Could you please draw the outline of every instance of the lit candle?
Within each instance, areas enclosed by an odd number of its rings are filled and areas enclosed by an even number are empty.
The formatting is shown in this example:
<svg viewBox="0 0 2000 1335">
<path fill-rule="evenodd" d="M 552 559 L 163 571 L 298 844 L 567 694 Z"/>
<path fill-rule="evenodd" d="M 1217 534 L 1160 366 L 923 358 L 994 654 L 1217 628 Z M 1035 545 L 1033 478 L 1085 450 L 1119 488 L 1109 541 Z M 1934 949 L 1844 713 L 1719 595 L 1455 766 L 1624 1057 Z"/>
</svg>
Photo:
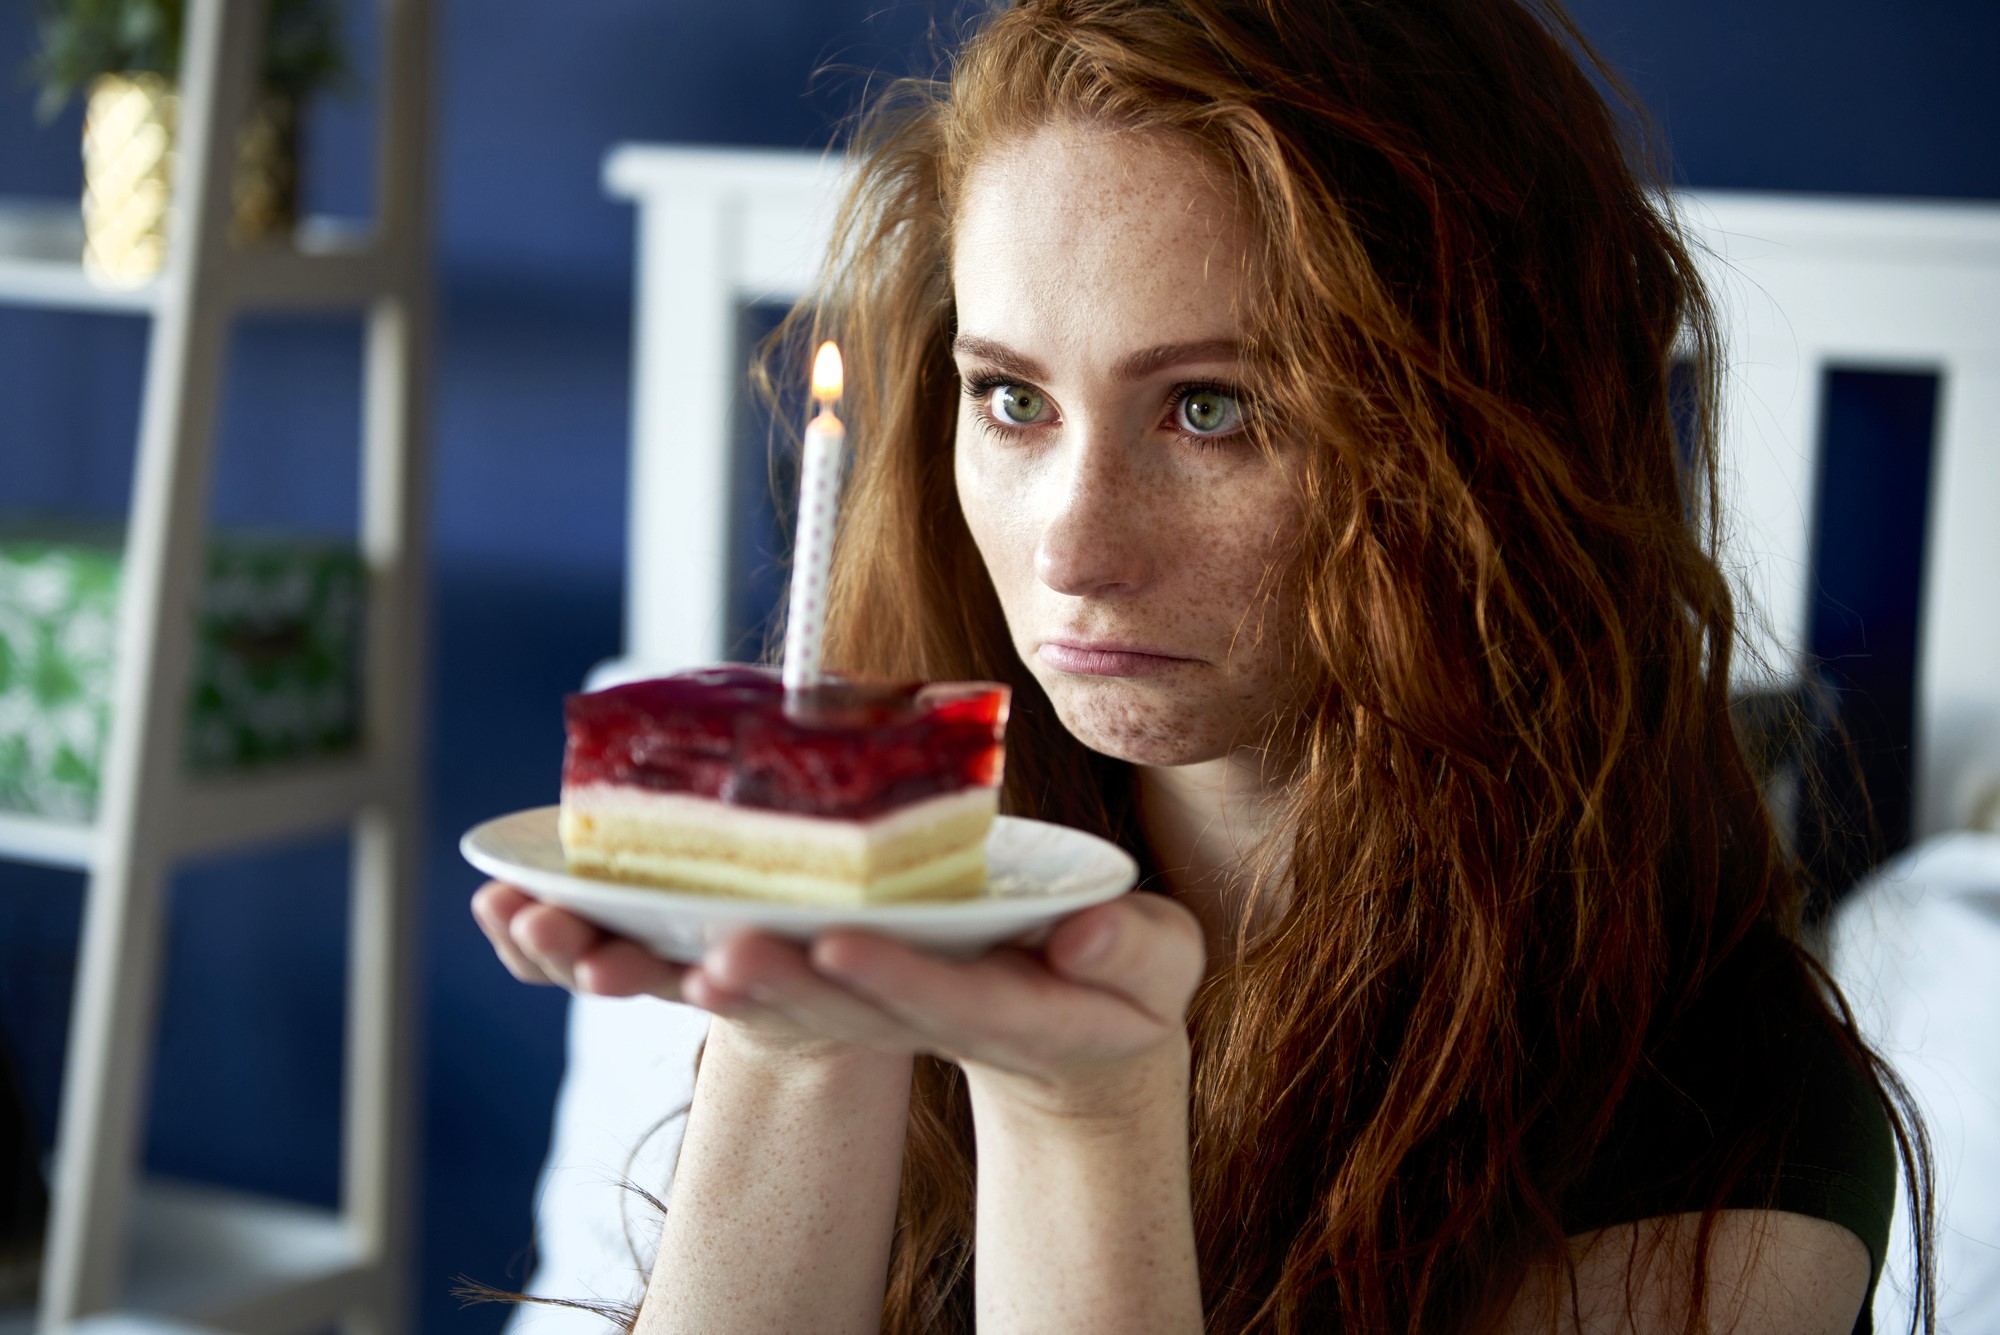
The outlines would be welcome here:
<svg viewBox="0 0 2000 1335">
<path fill-rule="evenodd" d="M 812 394 L 817 410 L 806 430 L 803 441 L 798 514 L 782 671 L 783 684 L 788 693 L 810 686 L 818 681 L 839 485 L 845 445 L 845 429 L 833 410 L 842 393 L 842 363 L 837 347 L 829 341 L 820 346 L 813 365 Z"/>
</svg>

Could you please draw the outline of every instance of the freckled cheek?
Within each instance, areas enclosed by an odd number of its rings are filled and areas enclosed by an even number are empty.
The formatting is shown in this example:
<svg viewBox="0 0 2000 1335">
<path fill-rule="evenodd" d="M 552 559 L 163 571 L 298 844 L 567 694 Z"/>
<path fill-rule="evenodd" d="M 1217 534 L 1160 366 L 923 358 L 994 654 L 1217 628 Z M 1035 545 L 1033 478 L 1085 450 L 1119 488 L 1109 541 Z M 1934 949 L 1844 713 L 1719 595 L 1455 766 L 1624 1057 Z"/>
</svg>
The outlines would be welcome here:
<svg viewBox="0 0 2000 1335">
<path fill-rule="evenodd" d="M 961 422 L 955 450 L 954 473 L 960 506 L 969 531 L 1010 620 L 1017 609 L 1017 602 L 1033 578 L 1035 542 L 1039 531 L 1032 520 L 1031 490 L 1019 471 L 998 466 L 978 436 L 976 426 Z"/>
<path fill-rule="evenodd" d="M 1174 568 L 1174 583 L 1184 588 L 1204 590 L 1210 603 L 1239 614 L 1265 583 L 1267 574 L 1286 552 L 1289 530 L 1267 505 L 1236 502 L 1232 497 L 1210 493 L 1203 502 L 1183 509 L 1161 522 L 1175 537 L 1159 549 Z"/>
<path fill-rule="evenodd" d="M 1216 488 L 1198 516 L 1189 514 L 1183 538 L 1171 546 L 1177 558 L 1170 584 L 1161 590 L 1160 611 L 1178 615 L 1190 630 L 1199 627 L 1198 636 L 1216 662 L 1226 661 L 1229 674 L 1261 698 L 1272 680 L 1286 671 L 1279 658 L 1299 611 L 1296 599 L 1287 593 L 1283 570 L 1292 553 L 1297 523 L 1288 521 L 1285 500 L 1256 491 Z"/>
</svg>

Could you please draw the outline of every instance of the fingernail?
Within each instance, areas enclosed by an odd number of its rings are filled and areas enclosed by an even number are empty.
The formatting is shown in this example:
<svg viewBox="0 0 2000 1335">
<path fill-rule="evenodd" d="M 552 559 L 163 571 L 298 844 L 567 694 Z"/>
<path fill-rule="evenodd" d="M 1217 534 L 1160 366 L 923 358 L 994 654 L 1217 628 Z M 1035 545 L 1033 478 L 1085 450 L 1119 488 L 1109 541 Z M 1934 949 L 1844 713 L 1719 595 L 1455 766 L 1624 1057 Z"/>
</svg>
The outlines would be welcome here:
<svg viewBox="0 0 2000 1335">
<path fill-rule="evenodd" d="M 706 994 L 705 1000 L 691 1002 L 713 1010 L 717 1001 L 716 994 L 729 995 L 704 968 L 695 966 L 683 977 L 681 985 L 684 993 L 692 991 L 698 994 Z"/>
<path fill-rule="evenodd" d="M 829 957 L 829 952 L 822 947 L 816 946 L 810 952 L 808 958 L 811 965 L 816 972 L 835 979 L 844 980 L 854 977 L 854 972 Z"/>
<path fill-rule="evenodd" d="M 1116 923 L 1102 922 L 1088 936 L 1072 957 L 1072 963 L 1081 967 L 1098 963 L 1109 956 L 1117 935 Z"/>
</svg>

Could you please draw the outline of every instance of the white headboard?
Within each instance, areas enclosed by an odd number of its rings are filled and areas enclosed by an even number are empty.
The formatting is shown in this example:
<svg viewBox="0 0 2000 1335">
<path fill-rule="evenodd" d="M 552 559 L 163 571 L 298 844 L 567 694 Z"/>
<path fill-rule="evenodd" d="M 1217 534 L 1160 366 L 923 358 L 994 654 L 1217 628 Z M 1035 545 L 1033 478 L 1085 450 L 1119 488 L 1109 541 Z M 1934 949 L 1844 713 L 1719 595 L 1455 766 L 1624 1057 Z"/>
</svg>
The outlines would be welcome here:
<svg viewBox="0 0 2000 1335">
<path fill-rule="evenodd" d="M 625 657 L 662 670 L 714 663 L 725 658 L 730 567 L 733 413 L 740 398 L 748 350 L 738 345 L 744 308 L 763 303 L 790 303 L 809 290 L 828 248 L 841 165 L 837 159 L 800 152 L 631 145 L 612 150 L 603 168 L 606 189 L 638 203 L 629 546 Z"/>
<path fill-rule="evenodd" d="M 1807 638 L 1813 499 L 1821 438 L 1822 374 L 1828 366 L 1936 372 L 1939 385 L 1917 654 L 1914 837 L 1964 825 L 2000 779 L 2000 206 L 1699 192 L 1680 195 L 1676 203 L 1709 256 L 1705 273 L 1725 320 L 1729 376 L 1724 404 L 1725 498 L 1736 523 L 1729 549 L 1746 609 L 1750 645 L 1769 664 L 1795 664 Z"/>
</svg>

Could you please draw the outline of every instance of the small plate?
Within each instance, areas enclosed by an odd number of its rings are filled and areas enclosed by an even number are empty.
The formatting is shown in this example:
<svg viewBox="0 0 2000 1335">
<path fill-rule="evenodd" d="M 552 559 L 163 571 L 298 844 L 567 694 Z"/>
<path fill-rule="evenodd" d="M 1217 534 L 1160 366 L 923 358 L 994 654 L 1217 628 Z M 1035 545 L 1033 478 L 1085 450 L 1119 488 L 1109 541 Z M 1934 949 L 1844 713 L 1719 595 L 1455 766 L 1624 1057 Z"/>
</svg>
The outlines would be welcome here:
<svg viewBox="0 0 2000 1335">
<path fill-rule="evenodd" d="M 854 908 L 825 908 L 647 887 L 577 875 L 568 869 L 557 831 L 558 806 L 546 806 L 499 817 L 474 827 L 460 839 L 462 856 L 481 871 L 642 944 L 667 959 L 694 963 L 710 944 L 747 928 L 802 942 L 834 927 L 855 927 L 884 934 L 939 955 L 968 956 L 1042 928 L 1061 917 L 1120 895 L 1137 883 L 1136 861 L 1114 844 L 1071 827 L 999 815 L 987 842 L 988 882 L 984 895 L 973 899 L 892 904 Z"/>
</svg>

